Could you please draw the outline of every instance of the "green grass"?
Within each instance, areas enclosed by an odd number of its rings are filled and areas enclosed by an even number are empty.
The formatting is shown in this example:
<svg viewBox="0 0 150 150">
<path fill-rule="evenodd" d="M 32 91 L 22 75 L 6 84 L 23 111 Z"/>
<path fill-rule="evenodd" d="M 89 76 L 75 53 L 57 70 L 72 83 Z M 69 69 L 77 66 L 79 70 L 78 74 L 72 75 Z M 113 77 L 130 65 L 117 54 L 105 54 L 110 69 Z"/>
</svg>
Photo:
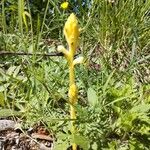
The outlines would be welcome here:
<svg viewBox="0 0 150 150">
<path fill-rule="evenodd" d="M 80 49 L 77 54 L 85 56 L 85 64 L 78 66 L 76 72 L 76 78 L 79 89 L 79 99 L 77 107 L 78 115 L 76 123 L 78 127 L 78 134 L 74 137 L 71 136 L 69 129 L 70 122 L 69 115 L 69 108 L 67 92 L 68 88 L 68 74 L 66 61 L 61 57 L 37 57 L 36 52 L 44 53 L 56 51 L 57 46 L 61 44 L 66 44 L 62 30 L 65 22 L 70 13 L 79 4 L 70 1 L 70 6 L 68 10 L 59 9 L 61 1 L 46 1 L 42 3 L 43 8 L 39 8 L 34 2 L 30 3 L 28 1 L 18 0 L 18 2 L 10 1 L 9 5 L 6 5 L 7 0 L 0 2 L 0 50 L 15 52 L 32 52 L 34 56 L 0 56 L 0 109 L 6 111 L 11 110 L 11 114 L 16 111 L 20 112 L 23 121 L 22 128 L 33 125 L 37 122 L 43 122 L 49 130 L 58 139 L 55 143 L 55 150 L 62 149 L 66 150 L 74 140 L 81 148 L 88 150 L 102 150 L 106 149 L 115 150 L 138 150 L 149 150 L 150 112 L 150 56 L 149 52 L 150 44 L 150 18 L 149 14 L 150 2 L 141 0 L 117 0 L 113 3 L 110 3 L 106 0 L 93 0 L 90 4 L 84 5 L 85 8 L 78 7 L 77 15 L 82 31 L 80 38 Z M 24 12 L 30 13 L 25 19 L 21 17 Z M 4 111 L 0 111 L 0 116 L 4 115 Z"/>
</svg>

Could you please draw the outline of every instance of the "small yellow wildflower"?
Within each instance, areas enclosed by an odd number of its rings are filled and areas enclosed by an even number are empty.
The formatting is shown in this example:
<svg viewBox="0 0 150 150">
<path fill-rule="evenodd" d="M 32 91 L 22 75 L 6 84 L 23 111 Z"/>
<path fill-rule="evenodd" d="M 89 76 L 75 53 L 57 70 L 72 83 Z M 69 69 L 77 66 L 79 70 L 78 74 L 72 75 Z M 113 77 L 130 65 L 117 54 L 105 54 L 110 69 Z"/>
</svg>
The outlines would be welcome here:
<svg viewBox="0 0 150 150">
<path fill-rule="evenodd" d="M 61 5 L 62 10 L 63 9 L 67 9 L 69 4 L 68 2 L 63 2 Z"/>
</svg>

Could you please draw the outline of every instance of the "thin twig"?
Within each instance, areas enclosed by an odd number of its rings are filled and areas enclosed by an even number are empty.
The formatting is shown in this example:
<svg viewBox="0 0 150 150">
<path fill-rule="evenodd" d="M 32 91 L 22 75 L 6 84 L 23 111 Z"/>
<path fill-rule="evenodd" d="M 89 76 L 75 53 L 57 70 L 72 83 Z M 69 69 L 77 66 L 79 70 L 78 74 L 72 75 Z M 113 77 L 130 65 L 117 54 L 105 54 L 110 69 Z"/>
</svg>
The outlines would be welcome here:
<svg viewBox="0 0 150 150">
<path fill-rule="evenodd" d="M 61 53 L 51 52 L 53 53 L 36 53 L 22 52 L 14 52 L 4 51 L 0 51 L 0 56 L 20 56 L 21 55 L 34 56 L 32 55 L 39 56 L 49 57 L 54 56 L 63 56 L 63 54 Z"/>
</svg>

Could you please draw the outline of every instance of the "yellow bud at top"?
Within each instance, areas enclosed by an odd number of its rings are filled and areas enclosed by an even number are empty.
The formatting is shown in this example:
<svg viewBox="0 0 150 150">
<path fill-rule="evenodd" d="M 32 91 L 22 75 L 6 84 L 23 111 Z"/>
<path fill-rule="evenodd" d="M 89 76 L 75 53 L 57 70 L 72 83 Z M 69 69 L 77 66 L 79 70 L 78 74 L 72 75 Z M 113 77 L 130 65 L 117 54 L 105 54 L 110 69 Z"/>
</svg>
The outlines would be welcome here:
<svg viewBox="0 0 150 150">
<path fill-rule="evenodd" d="M 76 16 L 72 13 L 68 18 L 65 24 L 64 29 L 64 34 L 67 42 L 69 46 L 69 51 L 70 49 L 72 53 L 74 56 L 77 47 L 78 45 L 78 40 L 80 32 L 79 31 L 78 22 Z"/>
<path fill-rule="evenodd" d="M 67 9 L 69 4 L 68 2 L 63 2 L 60 7 L 63 9 Z"/>
</svg>

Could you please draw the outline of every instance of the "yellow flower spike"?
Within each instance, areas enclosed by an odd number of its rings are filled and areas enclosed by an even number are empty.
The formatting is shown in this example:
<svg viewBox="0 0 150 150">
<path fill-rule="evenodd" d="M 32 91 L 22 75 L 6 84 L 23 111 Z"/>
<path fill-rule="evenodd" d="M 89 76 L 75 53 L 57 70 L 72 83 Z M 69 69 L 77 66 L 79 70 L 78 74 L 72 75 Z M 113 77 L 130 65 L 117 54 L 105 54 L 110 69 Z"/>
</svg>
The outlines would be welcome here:
<svg viewBox="0 0 150 150">
<path fill-rule="evenodd" d="M 74 70 L 75 65 L 83 62 L 83 57 L 76 58 L 74 61 L 74 55 L 75 55 L 78 44 L 79 35 L 80 31 L 79 32 L 78 22 L 76 16 L 72 13 L 68 18 L 65 24 L 64 29 L 64 34 L 69 47 L 69 50 L 66 50 L 63 46 L 59 46 L 58 49 L 58 51 L 63 53 L 68 63 L 69 71 L 69 90 L 68 94 L 70 105 L 70 118 L 72 119 L 76 119 L 76 115 L 75 104 L 77 103 L 78 93 L 78 89 L 75 83 L 75 75 Z M 76 133 L 76 127 L 74 123 L 75 123 L 75 121 L 71 121 L 71 131 L 73 135 Z M 72 145 L 72 150 L 77 150 L 77 146 L 74 142 Z"/>
<path fill-rule="evenodd" d="M 65 10 L 66 9 L 68 8 L 69 3 L 67 2 L 63 2 L 60 7 Z"/>
<path fill-rule="evenodd" d="M 72 13 L 68 18 L 65 24 L 64 30 L 64 34 L 66 38 L 67 44 L 68 42 L 69 50 L 72 51 L 73 56 L 74 55 L 76 51 L 77 45 L 78 47 L 78 42 L 80 31 L 79 32 L 78 22 L 76 16 Z"/>
</svg>

